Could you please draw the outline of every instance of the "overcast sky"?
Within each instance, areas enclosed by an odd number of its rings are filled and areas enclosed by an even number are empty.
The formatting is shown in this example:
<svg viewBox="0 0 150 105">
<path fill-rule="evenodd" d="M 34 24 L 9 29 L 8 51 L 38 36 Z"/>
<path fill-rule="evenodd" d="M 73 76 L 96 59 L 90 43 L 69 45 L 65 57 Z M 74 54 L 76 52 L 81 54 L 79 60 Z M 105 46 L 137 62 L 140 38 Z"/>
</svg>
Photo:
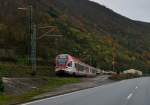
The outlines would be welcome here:
<svg viewBox="0 0 150 105">
<path fill-rule="evenodd" d="M 110 8 L 116 12 L 120 14 L 130 18 L 134 20 L 138 20 L 148 22 L 150 22 L 150 0 L 92 0 L 90 1 L 94 1 L 106 6 L 106 7 Z"/>
</svg>

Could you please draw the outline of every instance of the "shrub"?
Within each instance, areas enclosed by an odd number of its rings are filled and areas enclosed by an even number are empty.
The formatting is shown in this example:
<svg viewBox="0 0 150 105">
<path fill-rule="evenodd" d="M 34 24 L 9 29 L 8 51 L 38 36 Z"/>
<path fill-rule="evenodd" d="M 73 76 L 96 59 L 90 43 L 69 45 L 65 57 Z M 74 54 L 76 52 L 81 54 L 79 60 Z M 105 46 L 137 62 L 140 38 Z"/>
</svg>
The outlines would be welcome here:
<svg viewBox="0 0 150 105">
<path fill-rule="evenodd" d="M 119 80 L 130 79 L 134 78 L 139 77 L 138 75 L 134 74 L 114 74 L 110 76 L 109 79 L 115 80 Z"/>
<path fill-rule="evenodd" d="M 1 77 L 0 79 L 0 93 L 4 92 L 4 85 Z"/>
</svg>

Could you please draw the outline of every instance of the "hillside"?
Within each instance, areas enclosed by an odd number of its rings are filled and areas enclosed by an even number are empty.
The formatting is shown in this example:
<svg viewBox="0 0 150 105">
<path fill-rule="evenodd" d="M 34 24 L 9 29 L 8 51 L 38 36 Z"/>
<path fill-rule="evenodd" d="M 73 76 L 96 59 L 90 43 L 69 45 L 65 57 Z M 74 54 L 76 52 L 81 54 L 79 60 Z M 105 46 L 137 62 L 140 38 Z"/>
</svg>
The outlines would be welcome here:
<svg viewBox="0 0 150 105">
<path fill-rule="evenodd" d="M 39 26 L 47 26 L 52 25 L 58 28 L 50 34 L 64 34 L 63 38 L 50 38 L 46 37 L 38 41 L 38 57 L 42 63 L 47 64 L 50 62 L 53 64 L 53 60 L 57 53 L 68 53 L 80 58 L 81 60 L 93 65 L 99 67 L 103 69 L 112 69 L 112 52 L 114 52 L 116 57 L 116 70 L 124 70 L 130 68 L 134 68 L 142 70 L 149 72 L 150 66 L 150 24 L 142 22 L 135 21 L 122 16 L 105 7 L 93 2 L 86 0 L 34 0 L 30 1 L 34 8 L 34 22 Z M 1 10 L 0 15 L 0 49 L 12 49 L 15 53 L 13 57 L 14 61 L 17 63 L 21 60 L 23 64 L 28 53 L 28 47 L 30 38 L 27 34 L 28 26 L 27 12 L 16 9 L 19 7 L 26 7 L 28 3 L 27 0 L 14 0 L 16 1 L 8 0 L 0 0 L 0 7 Z M 38 36 L 39 36 L 50 29 L 46 29 L 44 30 L 38 30 Z M 2 62 L 9 59 L 5 57 L 7 54 L 1 57 Z"/>
</svg>

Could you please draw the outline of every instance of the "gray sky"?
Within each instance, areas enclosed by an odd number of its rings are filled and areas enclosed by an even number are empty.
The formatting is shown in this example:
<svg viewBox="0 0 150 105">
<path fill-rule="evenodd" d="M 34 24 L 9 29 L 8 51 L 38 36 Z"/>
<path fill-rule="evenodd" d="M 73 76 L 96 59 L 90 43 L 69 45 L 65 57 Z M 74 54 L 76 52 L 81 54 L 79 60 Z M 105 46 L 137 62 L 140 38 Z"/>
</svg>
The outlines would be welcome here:
<svg viewBox="0 0 150 105">
<path fill-rule="evenodd" d="M 138 20 L 148 22 L 150 22 L 150 0 L 90 0 L 93 1 L 97 2 L 105 6 L 122 15 L 132 19 L 134 20 Z"/>
</svg>

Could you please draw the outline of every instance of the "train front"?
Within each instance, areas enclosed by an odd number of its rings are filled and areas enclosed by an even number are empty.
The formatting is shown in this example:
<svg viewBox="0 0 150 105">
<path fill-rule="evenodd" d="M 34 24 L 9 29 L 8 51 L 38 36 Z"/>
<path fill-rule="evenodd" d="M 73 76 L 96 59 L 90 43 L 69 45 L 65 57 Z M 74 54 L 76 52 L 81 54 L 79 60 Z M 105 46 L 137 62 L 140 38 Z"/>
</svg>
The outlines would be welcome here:
<svg viewBox="0 0 150 105">
<path fill-rule="evenodd" d="M 56 64 L 55 71 L 56 75 L 60 76 L 69 75 L 69 71 L 67 70 L 68 66 L 67 66 L 71 59 L 69 55 L 67 54 L 61 54 L 57 56 L 56 59 Z"/>
</svg>

